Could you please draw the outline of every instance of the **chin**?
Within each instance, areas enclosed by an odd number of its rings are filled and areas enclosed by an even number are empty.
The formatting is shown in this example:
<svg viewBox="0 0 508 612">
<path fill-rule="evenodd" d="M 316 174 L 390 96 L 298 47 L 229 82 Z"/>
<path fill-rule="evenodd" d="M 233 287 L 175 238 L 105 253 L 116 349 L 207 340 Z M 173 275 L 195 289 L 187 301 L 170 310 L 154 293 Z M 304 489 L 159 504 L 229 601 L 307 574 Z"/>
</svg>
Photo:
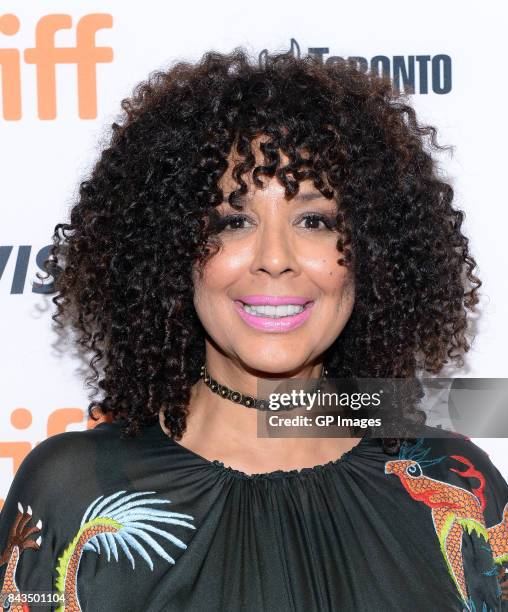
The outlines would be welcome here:
<svg viewBox="0 0 508 612">
<path fill-rule="evenodd" d="M 277 375 L 281 378 L 285 378 L 289 375 L 305 366 L 303 361 L 298 361 L 274 357 L 263 360 L 258 360 L 254 361 L 251 359 L 242 360 L 245 367 L 253 371 L 254 375 L 261 377 L 264 375 Z"/>
</svg>

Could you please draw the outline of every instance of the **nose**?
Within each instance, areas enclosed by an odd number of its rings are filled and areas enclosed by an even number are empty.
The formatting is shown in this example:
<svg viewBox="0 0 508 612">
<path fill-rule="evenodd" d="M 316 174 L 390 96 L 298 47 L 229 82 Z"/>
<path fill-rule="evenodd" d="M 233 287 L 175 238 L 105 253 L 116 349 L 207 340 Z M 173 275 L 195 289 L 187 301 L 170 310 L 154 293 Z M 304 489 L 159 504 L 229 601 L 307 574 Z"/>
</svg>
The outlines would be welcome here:
<svg viewBox="0 0 508 612">
<path fill-rule="evenodd" d="M 251 265 L 251 273 L 256 274 L 260 272 L 265 272 L 273 276 L 278 276 L 286 272 L 297 272 L 297 260 L 294 241 L 284 221 L 278 220 L 272 216 L 267 222 L 263 224 L 259 232 L 257 233 Z"/>
</svg>

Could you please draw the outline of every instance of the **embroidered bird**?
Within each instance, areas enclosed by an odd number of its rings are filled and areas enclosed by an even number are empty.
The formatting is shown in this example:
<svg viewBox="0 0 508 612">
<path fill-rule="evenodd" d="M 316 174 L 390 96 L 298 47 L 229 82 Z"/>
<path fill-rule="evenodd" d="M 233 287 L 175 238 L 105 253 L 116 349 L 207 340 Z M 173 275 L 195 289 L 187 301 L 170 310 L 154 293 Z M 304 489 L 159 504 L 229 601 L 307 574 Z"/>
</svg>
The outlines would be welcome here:
<svg viewBox="0 0 508 612">
<path fill-rule="evenodd" d="M 425 504 L 431 509 L 433 522 L 441 550 L 449 572 L 467 609 L 471 610 L 464 574 L 462 551 L 462 533 L 465 528 L 469 534 L 473 531 L 489 543 L 492 550 L 494 563 L 499 564 L 508 561 L 508 502 L 504 509 L 501 523 L 486 528 L 483 511 L 486 504 L 484 492 L 485 486 L 485 477 L 467 458 L 459 455 L 449 456 L 468 467 L 463 471 L 453 468 L 449 469 L 466 477 L 474 477 L 481 483 L 471 491 L 424 475 L 423 468 L 442 461 L 445 457 L 429 460 L 425 458 L 431 448 L 421 449 L 423 438 L 419 438 L 412 447 L 402 446 L 397 460 L 390 460 L 385 463 L 385 473 L 397 475 L 406 490 L 412 498 Z"/>
</svg>

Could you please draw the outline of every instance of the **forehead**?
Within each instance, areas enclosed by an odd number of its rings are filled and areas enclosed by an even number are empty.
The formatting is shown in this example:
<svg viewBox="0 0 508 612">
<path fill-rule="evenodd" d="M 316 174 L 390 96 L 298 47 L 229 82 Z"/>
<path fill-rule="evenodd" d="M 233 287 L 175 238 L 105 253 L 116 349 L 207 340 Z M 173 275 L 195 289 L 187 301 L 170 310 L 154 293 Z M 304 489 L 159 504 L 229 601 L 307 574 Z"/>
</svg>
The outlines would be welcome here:
<svg viewBox="0 0 508 612">
<path fill-rule="evenodd" d="M 227 157 L 228 166 L 224 174 L 219 181 L 219 186 L 224 192 L 225 198 L 232 191 L 238 189 L 239 185 L 233 176 L 233 170 L 236 164 L 245 160 L 244 156 L 240 155 L 235 144 Z M 261 149 L 261 145 L 271 139 L 268 135 L 262 134 L 254 138 L 251 143 L 251 147 L 255 162 L 254 167 L 266 165 L 267 161 Z M 265 186 L 269 184 L 269 191 L 279 191 L 284 194 L 284 187 L 275 176 L 271 178 L 265 175 L 261 175 L 261 179 Z M 241 178 L 246 184 L 250 193 L 258 190 L 253 181 L 252 170 L 243 173 Z M 317 192 L 311 179 L 300 181 L 299 191 L 303 193 Z M 286 165 L 291 161 L 283 151 L 279 149 L 278 152 L 280 159 L 279 168 Z M 301 150 L 300 153 L 305 158 L 305 150 Z"/>
</svg>

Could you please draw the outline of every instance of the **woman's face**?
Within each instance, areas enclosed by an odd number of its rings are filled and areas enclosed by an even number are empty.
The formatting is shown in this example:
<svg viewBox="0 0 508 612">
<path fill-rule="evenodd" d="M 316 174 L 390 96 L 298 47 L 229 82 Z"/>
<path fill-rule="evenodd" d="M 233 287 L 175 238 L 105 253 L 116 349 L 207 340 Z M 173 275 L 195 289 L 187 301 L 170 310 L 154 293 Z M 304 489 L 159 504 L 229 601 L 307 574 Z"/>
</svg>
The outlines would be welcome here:
<svg viewBox="0 0 508 612">
<path fill-rule="evenodd" d="M 244 209 L 238 212 L 228 204 L 227 195 L 238 187 L 231 176 L 232 160 L 220 183 L 226 200 L 217 209 L 221 215 L 232 215 L 228 225 L 218 234 L 223 246 L 207 263 L 202 278 L 194 273 L 194 305 L 204 328 L 222 352 L 234 361 L 240 361 L 251 369 L 273 374 L 296 371 L 315 362 L 340 334 L 351 314 L 354 302 L 354 282 L 348 269 L 336 263 L 340 255 L 336 246 L 338 235 L 335 228 L 336 202 L 325 198 L 314 187 L 312 181 L 301 181 L 299 193 L 291 201 L 284 198 L 284 188 L 276 178 L 262 177 L 265 188 L 258 189 L 253 185 L 251 176 L 244 177 L 249 187 Z M 256 146 L 257 163 L 262 163 L 261 153 Z M 282 297 L 291 306 L 277 305 Z"/>
</svg>

